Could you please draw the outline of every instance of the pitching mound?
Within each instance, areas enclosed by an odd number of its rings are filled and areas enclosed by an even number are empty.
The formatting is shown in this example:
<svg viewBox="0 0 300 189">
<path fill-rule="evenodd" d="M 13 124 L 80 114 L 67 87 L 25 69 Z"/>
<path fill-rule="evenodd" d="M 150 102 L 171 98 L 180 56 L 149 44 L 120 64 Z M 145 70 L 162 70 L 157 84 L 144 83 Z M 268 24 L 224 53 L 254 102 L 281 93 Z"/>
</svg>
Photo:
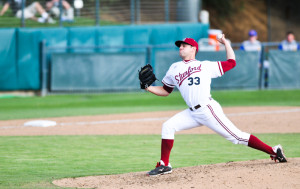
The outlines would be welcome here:
<svg viewBox="0 0 300 189">
<path fill-rule="evenodd" d="M 270 160 L 256 160 L 241 162 L 233 162 L 210 165 L 203 165 L 194 167 L 180 168 L 174 168 L 171 174 L 152 177 L 147 176 L 145 172 L 131 173 L 116 175 L 92 176 L 76 178 L 69 178 L 53 181 L 54 184 L 63 187 L 86 188 L 120 188 L 124 189 L 153 188 L 171 188 L 175 189 L 180 188 L 256 188 L 270 188 L 274 189 L 279 188 L 300 188 L 300 158 L 289 158 L 287 163 L 275 163 Z"/>
</svg>

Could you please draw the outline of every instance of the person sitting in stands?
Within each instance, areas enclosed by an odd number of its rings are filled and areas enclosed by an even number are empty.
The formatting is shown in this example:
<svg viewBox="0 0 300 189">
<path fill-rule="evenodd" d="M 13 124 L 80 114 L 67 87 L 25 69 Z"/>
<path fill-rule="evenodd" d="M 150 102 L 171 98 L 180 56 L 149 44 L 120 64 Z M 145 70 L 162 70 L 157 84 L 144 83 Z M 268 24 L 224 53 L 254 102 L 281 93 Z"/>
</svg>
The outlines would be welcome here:
<svg viewBox="0 0 300 189">
<path fill-rule="evenodd" d="M 67 2 L 68 1 L 62 0 L 62 10 L 61 20 L 64 21 L 69 21 L 69 22 L 74 20 L 74 11 L 73 7 Z M 50 14 L 55 16 L 57 18 L 61 17 L 60 16 L 60 9 L 59 0 L 51 0 L 46 3 L 46 7 L 47 11 L 49 11 Z"/>
<path fill-rule="evenodd" d="M 295 51 L 300 50 L 300 45 L 296 42 L 294 34 L 292 31 L 290 31 L 286 33 L 286 39 L 282 41 L 278 48 L 281 50 L 286 51 Z"/>
<path fill-rule="evenodd" d="M 256 31 L 254 30 L 250 30 L 248 34 L 249 35 L 249 39 L 243 42 L 240 48 L 241 50 L 250 51 L 261 51 L 261 45 L 260 41 L 257 40 L 258 36 Z"/>
<path fill-rule="evenodd" d="M 25 19 L 29 19 L 42 23 L 55 23 L 55 22 L 48 14 L 44 9 L 39 2 L 33 2 L 33 3 L 26 7 L 25 6 L 24 13 L 24 17 Z M 24 0 L 7 0 L 0 12 L 0 16 L 3 16 L 10 7 L 16 17 L 18 18 L 22 18 L 22 1 Z M 35 15 L 38 13 L 40 15 L 42 16 L 38 18 Z"/>
</svg>

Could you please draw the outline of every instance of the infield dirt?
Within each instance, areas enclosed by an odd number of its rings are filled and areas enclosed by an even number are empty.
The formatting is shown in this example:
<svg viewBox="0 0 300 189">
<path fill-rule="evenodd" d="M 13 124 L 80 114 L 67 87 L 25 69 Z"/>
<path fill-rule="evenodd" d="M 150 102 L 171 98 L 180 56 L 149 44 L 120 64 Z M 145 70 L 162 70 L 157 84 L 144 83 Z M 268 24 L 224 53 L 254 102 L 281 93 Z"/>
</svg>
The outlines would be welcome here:
<svg viewBox="0 0 300 189">
<path fill-rule="evenodd" d="M 70 178 L 54 181 L 53 183 L 59 186 L 66 187 L 86 188 L 125 189 L 155 188 L 160 189 L 165 188 L 176 189 L 201 188 L 205 189 L 216 188 L 225 188 L 242 189 L 251 188 L 260 189 L 264 188 L 275 189 L 293 189 L 300 188 L 300 158 L 291 158 L 288 163 L 275 163 L 268 160 L 258 160 L 242 162 L 233 162 L 218 164 L 181 168 L 174 169 L 171 174 L 152 177 L 147 176 L 146 172 L 130 173 L 118 175 L 102 176 L 93 176 L 77 178 Z"/>
<path fill-rule="evenodd" d="M 294 188 L 292 189 L 300 188 L 300 158 L 288 158 L 288 163 L 275 163 L 266 157 L 266 159 L 241 162 L 231 162 L 219 164 L 180 168 L 174 168 L 172 174 L 155 177 L 146 176 L 146 172 L 130 173 L 117 175 L 92 176 L 76 178 L 68 178 L 52 181 L 55 185 L 63 187 L 84 188 L 130 188 L 134 189 L 141 188 L 245 188 Z M 165 111 L 163 112 L 151 112 L 108 115 L 53 118 L 44 118 L 57 122 L 57 126 L 51 127 L 24 127 L 24 123 L 31 120 L 9 120 L 0 122 L 0 135 L 5 136 L 48 135 L 116 135 L 139 134 L 160 134 L 162 123 L 179 111 Z M 300 133 L 300 107 L 225 107 L 223 110 L 232 122 L 241 130 L 250 133 Z M 213 132 L 205 126 L 177 133 L 178 134 L 212 134 Z"/>
</svg>

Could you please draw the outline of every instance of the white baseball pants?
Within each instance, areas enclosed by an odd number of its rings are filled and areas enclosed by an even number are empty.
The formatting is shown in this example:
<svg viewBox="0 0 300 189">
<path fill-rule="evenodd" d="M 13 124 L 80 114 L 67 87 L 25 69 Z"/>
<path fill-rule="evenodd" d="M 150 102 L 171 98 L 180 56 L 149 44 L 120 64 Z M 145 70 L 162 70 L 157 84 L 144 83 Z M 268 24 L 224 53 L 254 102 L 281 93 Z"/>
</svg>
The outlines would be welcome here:
<svg viewBox="0 0 300 189">
<path fill-rule="evenodd" d="M 174 139 L 175 132 L 189 129 L 202 126 L 204 125 L 208 127 L 226 139 L 230 141 L 235 144 L 241 144 L 248 145 L 249 137 L 250 139 L 250 134 L 240 131 L 225 115 L 219 103 L 212 99 L 209 104 L 198 109 L 193 111 L 187 109 L 175 115 L 164 123 L 162 129 L 162 139 Z"/>
</svg>

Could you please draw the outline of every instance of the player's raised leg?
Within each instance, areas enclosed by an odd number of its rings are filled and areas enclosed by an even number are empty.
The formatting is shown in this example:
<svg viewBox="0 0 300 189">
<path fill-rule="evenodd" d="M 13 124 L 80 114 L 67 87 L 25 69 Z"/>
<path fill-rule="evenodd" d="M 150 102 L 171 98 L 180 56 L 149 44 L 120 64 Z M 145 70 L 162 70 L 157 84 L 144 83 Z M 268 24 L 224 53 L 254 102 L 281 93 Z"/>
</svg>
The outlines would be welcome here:
<svg viewBox="0 0 300 189">
<path fill-rule="evenodd" d="M 272 148 L 272 147 L 266 144 L 259 139 L 255 136 L 239 130 L 225 115 L 221 107 L 217 102 L 213 100 L 207 107 L 206 111 L 210 112 L 206 115 L 211 118 L 203 119 L 201 120 L 205 120 L 202 124 L 206 125 L 217 133 L 219 134 L 228 140 L 235 144 L 242 144 L 250 147 L 264 152 L 270 155 L 272 159 L 277 160 L 280 162 L 285 162 L 287 161 L 282 148 L 281 145 L 278 145 Z"/>
</svg>

